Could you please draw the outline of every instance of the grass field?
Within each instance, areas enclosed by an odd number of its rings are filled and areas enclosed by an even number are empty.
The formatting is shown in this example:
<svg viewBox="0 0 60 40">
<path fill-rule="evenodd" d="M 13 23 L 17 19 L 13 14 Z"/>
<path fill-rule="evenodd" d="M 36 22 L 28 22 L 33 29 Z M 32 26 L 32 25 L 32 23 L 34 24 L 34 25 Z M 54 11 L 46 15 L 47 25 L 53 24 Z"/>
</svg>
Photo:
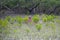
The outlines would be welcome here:
<svg viewBox="0 0 60 40">
<path fill-rule="evenodd" d="M 18 15 L 13 17 L 14 16 L 6 16 L 5 18 L 1 18 L 0 21 L 0 40 L 60 40 L 60 16 L 53 15 L 49 15 L 43 14 L 44 15 L 39 15 L 35 14 L 37 15 L 20 15 L 22 16 Z"/>
</svg>

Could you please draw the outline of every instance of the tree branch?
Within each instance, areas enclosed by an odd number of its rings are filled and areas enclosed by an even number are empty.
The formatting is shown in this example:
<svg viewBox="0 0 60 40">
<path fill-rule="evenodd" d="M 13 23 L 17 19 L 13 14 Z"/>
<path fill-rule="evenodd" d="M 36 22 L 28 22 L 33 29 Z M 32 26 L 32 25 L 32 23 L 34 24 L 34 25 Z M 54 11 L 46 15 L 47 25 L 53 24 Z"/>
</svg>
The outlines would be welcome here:
<svg viewBox="0 0 60 40">
<path fill-rule="evenodd" d="M 26 7 L 24 8 L 26 9 L 30 12 L 40 4 L 41 3 L 37 3 L 35 6 L 30 9 Z"/>
</svg>

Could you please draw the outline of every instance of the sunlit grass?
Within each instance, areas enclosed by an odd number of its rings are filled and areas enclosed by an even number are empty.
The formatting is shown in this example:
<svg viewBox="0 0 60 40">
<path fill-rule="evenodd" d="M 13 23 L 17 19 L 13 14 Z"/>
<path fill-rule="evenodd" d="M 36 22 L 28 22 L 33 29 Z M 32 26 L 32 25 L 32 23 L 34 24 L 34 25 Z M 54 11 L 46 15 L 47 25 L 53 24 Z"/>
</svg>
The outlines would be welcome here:
<svg viewBox="0 0 60 40">
<path fill-rule="evenodd" d="M 60 24 L 60 20 L 55 20 L 57 21 L 55 22 Z"/>
<path fill-rule="evenodd" d="M 51 28 L 55 30 L 55 28 L 56 28 L 54 23 L 52 21 L 50 24 Z"/>
<path fill-rule="evenodd" d="M 28 28 L 26 28 L 26 32 L 29 33 L 30 31 L 30 29 Z"/>
<path fill-rule="evenodd" d="M 46 36 L 45 34 L 49 35 L 50 37 L 51 33 L 50 32 L 53 32 L 54 35 L 55 35 L 55 30 L 56 30 L 56 27 L 58 27 L 56 26 L 56 23 L 60 24 L 60 20 L 59 19 L 56 19 L 56 17 L 54 15 L 43 15 L 40 17 L 40 15 L 33 15 L 33 16 L 31 16 L 31 19 L 32 20 L 31 23 L 28 21 L 29 20 L 29 16 L 24 16 L 24 17 L 21 17 L 21 16 L 10 17 L 9 15 L 8 17 L 5 18 L 5 19 L 0 19 L 0 32 L 2 32 L 2 28 L 5 28 L 5 30 L 3 30 L 6 34 L 8 34 L 10 30 L 12 29 L 12 31 L 10 31 L 16 34 L 16 33 L 22 33 L 23 34 L 24 33 L 25 36 L 27 34 L 27 37 L 28 35 L 32 35 L 32 32 L 34 32 L 34 34 L 33 35 L 35 35 L 35 32 L 38 35 L 37 33 L 39 32 L 39 38 L 41 34 L 41 36 L 44 34 Z M 9 28 L 10 30 L 7 30 L 7 28 Z M 10 26 L 8 27 L 8 25 Z M 49 32 L 50 34 L 48 34 Z M 41 23 L 41 22 L 43 22 Z M 27 28 L 27 27 L 29 27 Z M 20 29 L 22 29 L 20 30 Z M 27 23 L 27 24 L 26 24 Z M 11 28 L 11 29 L 10 28 Z M 19 29 L 19 30 L 18 29 Z M 45 33 L 45 34 L 44 34 Z"/>
</svg>

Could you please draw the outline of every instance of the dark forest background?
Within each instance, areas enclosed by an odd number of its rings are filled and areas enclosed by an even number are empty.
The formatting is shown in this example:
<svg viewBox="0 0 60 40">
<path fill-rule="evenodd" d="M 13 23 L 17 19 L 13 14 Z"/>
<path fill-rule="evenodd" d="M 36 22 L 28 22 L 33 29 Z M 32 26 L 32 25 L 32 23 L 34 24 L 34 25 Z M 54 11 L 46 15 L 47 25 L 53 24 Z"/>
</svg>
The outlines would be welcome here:
<svg viewBox="0 0 60 40">
<path fill-rule="evenodd" d="M 0 0 L 0 11 L 4 10 L 15 11 L 13 12 L 18 13 L 23 14 L 21 13 L 29 14 L 33 14 L 37 13 L 41 14 L 45 13 L 46 14 L 58 14 L 59 16 L 60 12 L 60 0 Z"/>
</svg>

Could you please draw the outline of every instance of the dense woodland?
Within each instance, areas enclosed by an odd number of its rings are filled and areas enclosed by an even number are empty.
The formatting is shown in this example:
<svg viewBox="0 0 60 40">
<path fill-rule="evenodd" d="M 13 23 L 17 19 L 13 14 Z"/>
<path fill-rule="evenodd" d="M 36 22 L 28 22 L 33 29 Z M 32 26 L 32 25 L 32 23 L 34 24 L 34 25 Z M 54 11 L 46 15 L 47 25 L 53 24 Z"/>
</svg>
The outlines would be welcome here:
<svg viewBox="0 0 60 40">
<path fill-rule="evenodd" d="M 5 9 L 6 10 L 10 10 L 15 12 L 18 11 L 20 13 L 25 13 L 28 14 L 26 13 L 32 14 L 39 13 L 40 14 L 44 13 L 49 14 L 58 14 L 59 16 L 60 12 L 60 0 L 0 0 L 0 11 Z"/>
</svg>

